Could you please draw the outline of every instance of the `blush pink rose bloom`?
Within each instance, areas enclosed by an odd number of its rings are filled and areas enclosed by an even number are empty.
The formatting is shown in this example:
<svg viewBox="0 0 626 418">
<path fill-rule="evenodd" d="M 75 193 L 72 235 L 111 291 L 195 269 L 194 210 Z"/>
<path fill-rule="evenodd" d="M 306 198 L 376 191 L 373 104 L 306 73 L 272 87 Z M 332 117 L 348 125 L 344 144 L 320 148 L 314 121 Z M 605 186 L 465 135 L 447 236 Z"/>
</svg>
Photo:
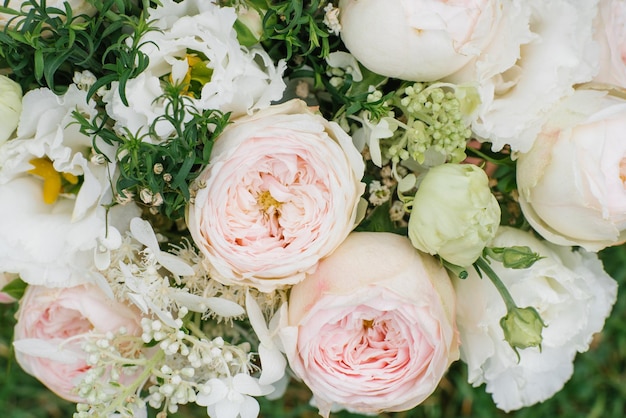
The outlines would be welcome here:
<svg viewBox="0 0 626 418">
<path fill-rule="evenodd" d="M 108 298 L 99 288 L 93 285 L 83 285 L 67 288 L 52 288 L 30 285 L 20 302 L 19 310 L 16 315 L 17 321 L 14 331 L 14 343 L 17 362 L 25 371 L 38 379 L 52 391 L 62 398 L 75 402 L 85 401 L 76 392 L 75 388 L 89 368 L 86 359 L 87 355 L 80 346 L 91 333 L 103 334 L 109 332 L 118 332 L 123 326 L 128 334 L 137 335 L 141 334 L 140 317 L 138 311 Z"/>
<path fill-rule="evenodd" d="M 224 130 L 215 143 L 209 165 L 196 181 L 197 192 L 188 209 L 187 223 L 194 241 L 207 258 L 212 277 L 225 284 L 237 283 L 254 286 L 262 291 L 270 291 L 280 286 L 293 284 L 302 280 L 305 273 L 313 270 L 320 259 L 331 253 L 355 227 L 360 198 L 365 186 L 360 180 L 364 172 L 364 164 L 350 137 L 336 123 L 328 121 L 308 108 L 303 101 L 293 100 L 283 104 L 269 107 L 252 115 L 238 119 Z"/>
<path fill-rule="evenodd" d="M 599 46 L 600 56 L 600 69 L 593 81 L 603 83 L 611 84 L 626 88 L 626 3 L 622 0 L 600 0 L 598 14 L 594 22 L 594 38 Z"/>
<path fill-rule="evenodd" d="M 291 289 L 287 324 L 283 324 L 280 334 L 289 363 L 294 372 L 311 390 L 321 415 L 327 417 L 331 409 L 342 408 L 361 413 L 376 414 L 385 411 L 400 411 L 412 408 L 424 401 L 435 389 L 451 363 L 459 358 L 459 343 L 455 321 L 455 295 L 446 271 L 433 257 L 415 250 L 407 238 L 389 233 L 353 232 L 332 255 L 321 261 L 317 270 Z"/>
</svg>

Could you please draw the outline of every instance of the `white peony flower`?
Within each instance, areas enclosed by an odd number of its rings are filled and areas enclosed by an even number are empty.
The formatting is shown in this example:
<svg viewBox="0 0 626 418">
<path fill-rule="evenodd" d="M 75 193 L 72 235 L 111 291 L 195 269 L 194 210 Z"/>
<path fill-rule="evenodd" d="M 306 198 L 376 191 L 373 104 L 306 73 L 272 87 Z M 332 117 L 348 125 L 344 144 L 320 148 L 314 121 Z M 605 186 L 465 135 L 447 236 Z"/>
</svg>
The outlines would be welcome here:
<svg viewBox="0 0 626 418">
<path fill-rule="evenodd" d="M 598 60 L 596 46 L 592 39 L 592 25 L 596 10 L 596 0 L 582 2 L 573 0 L 504 1 L 504 19 L 499 31 L 491 44 L 476 61 L 451 77 L 450 81 L 457 83 L 477 81 L 482 103 L 479 108 L 477 118 L 471 127 L 475 134 L 492 143 L 493 150 L 501 150 L 507 143 L 515 151 L 528 151 L 536 137 L 546 114 L 559 101 L 573 92 L 573 85 L 591 80 L 597 70 Z"/>
<path fill-rule="evenodd" d="M 149 67 L 136 78 L 129 81 L 126 86 L 127 106 L 122 103 L 117 84 L 113 83 L 110 89 L 103 99 L 107 104 L 107 112 L 117 121 L 116 129 L 127 128 L 134 134 L 138 132 L 145 133 L 157 117 L 164 114 L 166 104 L 161 100 L 157 100 L 164 92 L 161 79 L 168 76 L 173 83 L 182 83 L 187 76 L 197 83 L 198 94 L 194 97 L 191 93 L 188 98 L 197 110 L 216 109 L 225 112 L 232 112 L 233 117 L 244 115 L 269 106 L 271 102 L 281 98 L 285 87 L 282 75 L 286 65 L 282 61 L 275 65 L 267 53 L 259 46 L 247 48 L 240 45 L 233 25 L 238 17 L 235 10 L 229 7 L 221 7 L 210 1 L 193 0 L 177 3 L 172 0 L 164 0 L 162 6 L 150 10 L 150 19 L 154 19 L 152 23 L 158 30 L 148 32 L 141 39 L 141 50 L 150 57 Z M 163 138 L 174 129 L 166 123 L 157 126 L 157 134 Z"/>
<path fill-rule="evenodd" d="M 519 307 L 536 307 L 547 327 L 543 329 L 541 350 L 535 347 L 518 350 L 520 360 L 504 337 L 499 321 L 506 313 L 505 304 L 492 283 L 486 278 L 480 278 L 472 269 L 467 271 L 471 274 L 466 280 L 455 279 L 454 283 L 457 294 L 457 321 L 461 339 L 461 359 L 468 365 L 468 379 L 475 387 L 485 383 L 487 392 L 491 393 L 498 408 L 507 411 L 514 410 L 546 400 L 560 390 L 573 373 L 573 361 L 577 352 L 585 352 L 589 347 L 593 334 L 600 331 L 616 300 L 617 284 L 604 270 L 596 255 L 583 250 L 575 251 L 568 247 L 561 247 L 538 240 L 530 233 L 508 227 L 501 227 L 493 242 L 494 246 L 527 246 L 544 257 L 527 269 L 516 270 L 505 268 L 495 261 L 490 265 L 507 287 Z"/>
</svg>

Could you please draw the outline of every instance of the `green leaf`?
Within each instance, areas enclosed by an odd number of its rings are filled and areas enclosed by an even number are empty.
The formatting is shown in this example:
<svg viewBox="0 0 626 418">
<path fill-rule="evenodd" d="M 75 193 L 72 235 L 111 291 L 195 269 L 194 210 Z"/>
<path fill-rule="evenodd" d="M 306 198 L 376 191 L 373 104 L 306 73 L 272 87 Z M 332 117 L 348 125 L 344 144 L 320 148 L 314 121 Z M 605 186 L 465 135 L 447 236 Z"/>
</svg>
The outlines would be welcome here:
<svg viewBox="0 0 626 418">
<path fill-rule="evenodd" d="M 20 299 L 23 295 L 28 285 L 28 284 L 19 278 L 16 278 L 4 286 L 1 290 L 3 292 L 16 299 Z"/>
</svg>

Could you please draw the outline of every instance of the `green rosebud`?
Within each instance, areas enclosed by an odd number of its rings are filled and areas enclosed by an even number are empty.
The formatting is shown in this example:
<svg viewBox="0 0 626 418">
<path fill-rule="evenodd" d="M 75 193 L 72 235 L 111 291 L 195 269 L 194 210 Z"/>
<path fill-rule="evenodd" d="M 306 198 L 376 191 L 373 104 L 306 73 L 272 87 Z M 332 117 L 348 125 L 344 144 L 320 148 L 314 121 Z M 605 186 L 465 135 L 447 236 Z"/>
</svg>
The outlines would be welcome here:
<svg viewBox="0 0 626 418">
<path fill-rule="evenodd" d="M 500 325 L 504 332 L 505 339 L 517 354 L 519 361 L 519 354 L 517 349 L 523 349 L 531 347 L 538 347 L 541 351 L 542 335 L 542 329 L 546 326 L 536 309 L 532 307 L 528 307 L 522 308 L 516 307 L 509 310 L 507 315 L 500 320 Z"/>
<path fill-rule="evenodd" d="M 414 247 L 419 250 L 433 255 L 437 254 L 449 263 L 462 267 L 471 266 L 481 255 L 486 244 L 490 242 L 498 229 L 501 214 L 499 204 L 490 190 L 486 173 L 476 165 L 446 163 L 430 169 L 424 177 L 415 195 L 408 224 L 408 235 Z"/>
<path fill-rule="evenodd" d="M 484 251 L 484 255 L 502 263 L 504 267 L 515 269 L 525 269 L 531 267 L 535 262 L 544 257 L 540 256 L 539 254 L 534 252 L 527 246 L 512 246 L 510 247 L 487 247 Z"/>
</svg>

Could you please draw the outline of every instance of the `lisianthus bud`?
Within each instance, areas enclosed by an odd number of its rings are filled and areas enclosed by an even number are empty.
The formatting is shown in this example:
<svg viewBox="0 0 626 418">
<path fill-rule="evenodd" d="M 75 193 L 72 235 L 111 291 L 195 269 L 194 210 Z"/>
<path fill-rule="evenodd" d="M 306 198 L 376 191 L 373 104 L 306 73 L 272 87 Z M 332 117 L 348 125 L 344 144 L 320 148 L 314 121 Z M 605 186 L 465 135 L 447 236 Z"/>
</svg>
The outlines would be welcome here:
<svg viewBox="0 0 626 418">
<path fill-rule="evenodd" d="M 500 320 L 500 325 L 504 332 L 505 339 L 517 353 L 517 349 L 523 349 L 531 347 L 537 347 L 541 348 L 542 338 L 542 329 L 546 326 L 541 317 L 535 308 L 531 307 L 521 308 L 517 307 L 508 311 L 506 316 Z"/>
<path fill-rule="evenodd" d="M 0 144 L 6 141 L 13 133 L 18 123 L 22 108 L 22 90 L 19 84 L 15 82 L 6 76 L 0 74 Z"/>
<path fill-rule="evenodd" d="M 531 267 L 536 261 L 542 258 L 540 255 L 534 252 L 528 246 L 514 246 L 510 247 L 497 247 L 485 248 L 485 255 L 493 259 L 502 263 L 505 268 L 524 269 Z"/>
<path fill-rule="evenodd" d="M 475 165 L 447 163 L 430 169 L 422 181 L 415 196 L 408 226 L 411 242 L 419 250 L 433 254 L 437 254 L 448 262 L 462 267 L 471 265 L 481 254 L 485 246 L 495 235 L 500 219 L 500 208 L 488 185 L 488 178 L 484 171 Z"/>
<path fill-rule="evenodd" d="M 242 6 L 236 9 L 237 15 L 237 19 L 233 26 L 237 33 L 237 38 L 242 45 L 248 47 L 255 45 L 260 41 L 263 34 L 263 16 L 255 9 Z"/>
</svg>

